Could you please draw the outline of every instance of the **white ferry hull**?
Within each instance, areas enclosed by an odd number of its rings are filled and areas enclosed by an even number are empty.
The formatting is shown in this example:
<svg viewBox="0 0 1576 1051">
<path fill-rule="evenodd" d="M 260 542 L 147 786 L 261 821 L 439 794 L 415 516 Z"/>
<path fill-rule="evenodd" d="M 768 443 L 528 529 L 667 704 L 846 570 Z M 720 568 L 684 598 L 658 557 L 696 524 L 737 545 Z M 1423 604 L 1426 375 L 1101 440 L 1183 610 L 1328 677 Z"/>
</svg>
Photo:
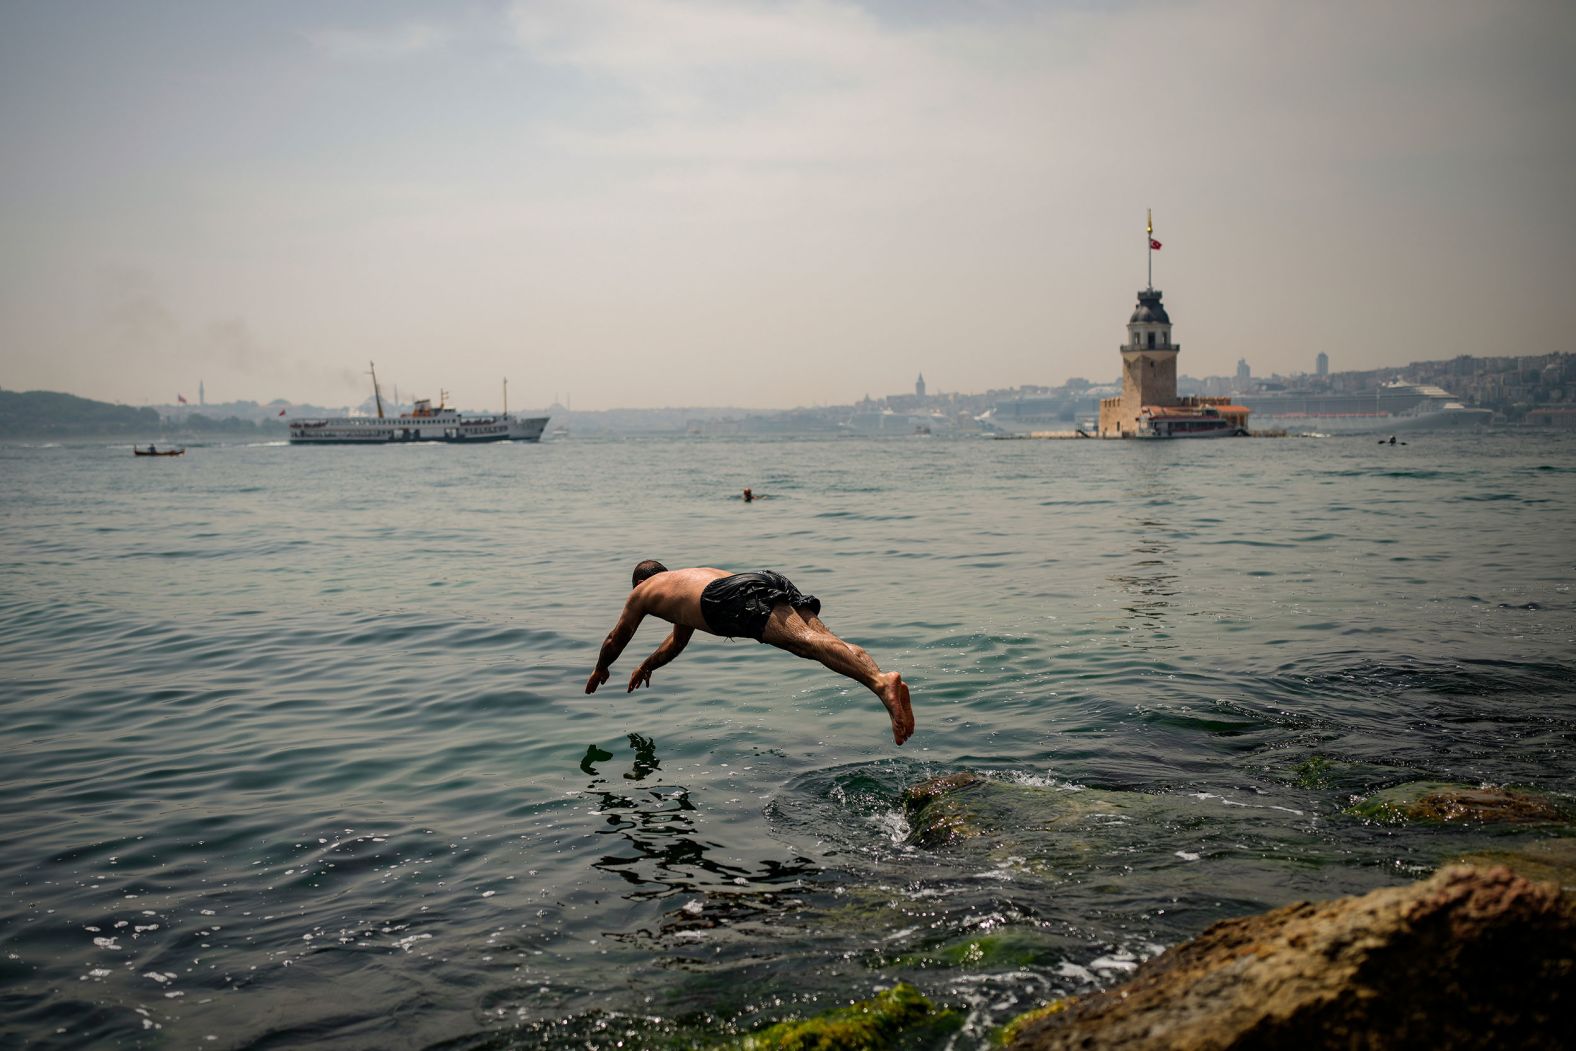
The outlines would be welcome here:
<svg viewBox="0 0 1576 1051">
<path fill-rule="evenodd" d="M 473 443 L 507 441 L 535 442 L 540 440 L 550 417 L 486 416 L 471 417 L 448 411 L 425 417 L 404 416 L 387 418 L 357 417 L 291 421 L 289 428 L 289 441 L 293 444 L 396 444 L 420 442 Z"/>
</svg>

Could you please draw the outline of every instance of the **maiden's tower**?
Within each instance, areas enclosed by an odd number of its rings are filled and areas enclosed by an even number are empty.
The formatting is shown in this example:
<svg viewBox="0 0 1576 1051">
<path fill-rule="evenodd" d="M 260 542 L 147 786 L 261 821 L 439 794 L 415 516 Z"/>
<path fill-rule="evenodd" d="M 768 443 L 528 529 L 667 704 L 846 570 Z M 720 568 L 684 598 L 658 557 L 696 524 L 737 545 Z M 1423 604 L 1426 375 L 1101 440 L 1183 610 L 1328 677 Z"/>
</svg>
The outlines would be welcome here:
<svg viewBox="0 0 1576 1051">
<path fill-rule="evenodd" d="M 1152 286 L 1152 256 L 1162 245 L 1153 237 L 1152 216 L 1146 224 L 1146 239 L 1150 262 L 1148 287 L 1137 292 L 1137 304 L 1127 324 L 1127 339 L 1120 349 L 1122 361 L 1122 395 L 1101 400 L 1098 433 L 1101 438 L 1153 437 L 1215 437 L 1246 433 L 1247 409 L 1222 398 L 1177 396 L 1177 360 L 1181 346 L 1172 340 L 1172 324 L 1162 300 L 1163 293 Z"/>
</svg>

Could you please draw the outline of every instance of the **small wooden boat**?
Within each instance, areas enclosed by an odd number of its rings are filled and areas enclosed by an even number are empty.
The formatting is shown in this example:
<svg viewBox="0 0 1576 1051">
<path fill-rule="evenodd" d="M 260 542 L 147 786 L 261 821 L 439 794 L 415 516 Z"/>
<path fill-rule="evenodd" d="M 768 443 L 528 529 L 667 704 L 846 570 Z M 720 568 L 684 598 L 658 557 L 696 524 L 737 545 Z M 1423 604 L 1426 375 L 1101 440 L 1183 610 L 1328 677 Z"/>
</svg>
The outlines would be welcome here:
<svg viewBox="0 0 1576 1051">
<path fill-rule="evenodd" d="M 182 448 L 167 450 L 159 450 L 150 445 L 147 449 L 136 447 L 133 448 L 134 455 L 139 457 L 150 456 L 177 456 L 184 455 L 186 450 Z"/>
</svg>

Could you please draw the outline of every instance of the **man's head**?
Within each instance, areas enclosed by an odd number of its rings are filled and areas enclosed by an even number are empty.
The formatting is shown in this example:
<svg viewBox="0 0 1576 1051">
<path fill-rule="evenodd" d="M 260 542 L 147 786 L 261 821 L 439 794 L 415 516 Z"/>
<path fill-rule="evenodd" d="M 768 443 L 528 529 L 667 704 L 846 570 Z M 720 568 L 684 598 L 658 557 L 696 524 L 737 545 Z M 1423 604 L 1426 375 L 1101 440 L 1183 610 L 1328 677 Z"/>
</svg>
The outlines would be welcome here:
<svg viewBox="0 0 1576 1051">
<path fill-rule="evenodd" d="M 632 576 L 632 588 L 637 587 L 643 582 L 653 576 L 667 571 L 667 567 L 655 560 L 648 559 L 641 562 L 635 567 Z"/>
</svg>

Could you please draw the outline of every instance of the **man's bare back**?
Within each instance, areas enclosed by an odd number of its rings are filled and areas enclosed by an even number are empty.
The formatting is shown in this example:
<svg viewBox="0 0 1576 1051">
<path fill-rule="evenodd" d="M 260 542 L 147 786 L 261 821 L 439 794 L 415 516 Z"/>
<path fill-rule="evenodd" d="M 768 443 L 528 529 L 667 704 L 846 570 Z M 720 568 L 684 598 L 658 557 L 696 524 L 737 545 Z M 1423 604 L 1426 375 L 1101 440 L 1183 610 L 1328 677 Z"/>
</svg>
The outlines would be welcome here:
<svg viewBox="0 0 1576 1051">
<path fill-rule="evenodd" d="M 586 685 L 586 693 L 592 693 L 609 678 L 611 666 L 635 634 L 641 620 L 649 613 L 675 625 L 671 634 L 632 672 L 627 691 L 649 684 L 652 672 L 678 657 L 696 630 L 726 637 L 748 636 L 819 663 L 866 686 L 881 700 L 890 717 L 895 742 L 901 746 L 915 729 L 909 692 L 899 673 L 883 673 L 866 651 L 837 637 L 819 620 L 820 601 L 802 594 L 777 573 L 732 574 L 709 566 L 671 570 L 649 560 L 636 567 L 632 589 L 617 623 L 604 641 L 596 667 Z M 707 621 L 708 606 L 714 622 Z"/>
<path fill-rule="evenodd" d="M 706 586 L 715 580 L 730 575 L 726 570 L 699 567 L 667 571 L 655 574 L 635 587 L 626 602 L 626 612 L 632 604 L 638 606 L 642 615 L 650 614 L 675 624 L 715 634 L 705 622 L 701 609 L 701 597 Z"/>
</svg>

